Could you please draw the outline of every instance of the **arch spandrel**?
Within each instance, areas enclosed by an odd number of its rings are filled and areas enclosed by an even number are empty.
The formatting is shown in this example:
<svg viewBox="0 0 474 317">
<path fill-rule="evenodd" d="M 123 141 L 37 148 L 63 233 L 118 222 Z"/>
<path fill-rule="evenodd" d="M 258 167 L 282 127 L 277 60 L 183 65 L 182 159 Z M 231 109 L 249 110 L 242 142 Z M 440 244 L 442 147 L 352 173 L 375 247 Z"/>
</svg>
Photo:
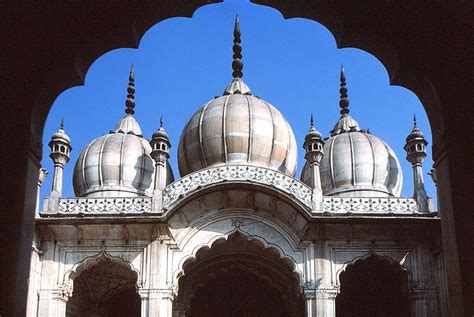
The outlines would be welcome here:
<svg viewBox="0 0 474 317">
<path fill-rule="evenodd" d="M 230 225 L 238 219 L 247 221 L 248 230 L 252 229 L 251 234 L 267 230 L 278 232 L 292 248 L 296 248 L 300 244 L 308 226 L 308 221 L 305 216 L 305 211 L 292 206 L 285 200 L 266 192 L 258 191 L 251 187 L 241 188 L 224 187 L 219 190 L 210 191 L 203 193 L 197 197 L 189 198 L 186 203 L 173 210 L 168 221 L 169 229 L 177 244 L 182 248 L 193 235 L 200 231 L 211 229 L 226 235 L 231 229 Z"/>
<path fill-rule="evenodd" d="M 301 211 L 291 206 L 286 202 L 266 192 L 258 192 L 247 189 L 227 188 L 220 191 L 208 191 L 197 198 L 191 199 L 185 204 L 176 209 L 168 220 L 169 230 L 177 246 L 178 251 L 173 254 L 173 265 L 172 269 L 173 283 L 176 288 L 178 280 L 183 273 L 183 266 L 185 262 L 195 259 L 198 252 L 204 248 L 210 248 L 215 242 L 223 239 L 227 240 L 232 235 L 238 233 L 252 240 L 258 241 L 267 248 L 271 248 L 277 251 L 281 258 L 294 264 L 294 270 L 302 277 L 304 270 L 304 248 L 302 244 L 302 238 L 307 228 L 308 222 Z"/>
</svg>

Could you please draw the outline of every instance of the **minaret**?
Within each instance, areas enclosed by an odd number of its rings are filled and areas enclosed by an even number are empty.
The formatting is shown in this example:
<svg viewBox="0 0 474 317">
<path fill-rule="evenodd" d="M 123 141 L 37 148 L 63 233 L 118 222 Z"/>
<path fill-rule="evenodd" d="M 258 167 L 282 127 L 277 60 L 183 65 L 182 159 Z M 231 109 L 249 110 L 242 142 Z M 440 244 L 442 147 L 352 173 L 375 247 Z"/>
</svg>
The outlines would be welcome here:
<svg viewBox="0 0 474 317">
<path fill-rule="evenodd" d="M 425 190 L 423 174 L 422 163 L 426 156 L 426 146 L 428 143 L 424 137 L 424 134 L 418 129 L 416 121 L 416 117 L 414 115 L 413 123 L 413 127 L 411 133 L 407 136 L 405 145 L 404 149 L 407 153 L 406 159 L 412 164 L 413 170 L 414 191 L 413 195 L 417 202 L 421 211 L 424 212 L 429 212 L 428 200 L 429 200 Z"/>
<path fill-rule="evenodd" d="M 50 157 L 54 163 L 54 170 L 52 187 L 51 196 L 53 198 L 58 198 L 62 196 L 63 173 L 64 165 L 69 162 L 70 158 L 69 155 L 72 149 L 70 145 L 70 139 L 68 135 L 64 132 L 64 120 L 61 121 L 60 129 L 55 133 L 53 135 L 48 145 L 51 149 Z"/>
<path fill-rule="evenodd" d="M 170 156 L 169 151 L 171 146 L 168 135 L 163 127 L 163 120 L 161 115 L 160 120 L 160 126 L 158 130 L 153 134 L 151 139 L 150 144 L 152 148 L 151 156 L 155 162 L 155 171 L 154 190 L 153 195 L 154 199 L 158 205 L 155 205 L 156 209 L 154 208 L 155 211 L 159 211 L 161 208 L 161 202 L 162 192 L 166 186 L 167 178 L 168 178 L 167 171 L 167 162 Z"/>
<path fill-rule="evenodd" d="M 324 148 L 324 142 L 322 134 L 314 128 L 313 114 L 311 114 L 310 125 L 310 129 L 306 136 L 303 146 L 306 152 L 305 157 L 310 167 L 311 175 L 311 186 L 313 190 L 313 200 L 314 204 L 313 209 L 316 210 L 321 210 L 320 206 L 322 201 L 322 193 L 320 173 L 319 169 L 321 160 L 324 155 L 323 146 Z"/>
</svg>

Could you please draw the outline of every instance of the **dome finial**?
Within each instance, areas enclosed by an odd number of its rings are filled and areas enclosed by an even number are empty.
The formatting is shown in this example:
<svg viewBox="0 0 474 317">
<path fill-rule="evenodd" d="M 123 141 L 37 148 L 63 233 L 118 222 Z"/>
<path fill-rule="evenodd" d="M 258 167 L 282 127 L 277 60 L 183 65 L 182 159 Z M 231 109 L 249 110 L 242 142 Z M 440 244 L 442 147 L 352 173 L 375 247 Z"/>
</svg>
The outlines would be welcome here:
<svg viewBox="0 0 474 317">
<path fill-rule="evenodd" d="M 62 117 L 60 125 L 60 130 L 64 130 L 64 117 Z"/>
<path fill-rule="evenodd" d="M 232 64 L 233 72 L 232 74 L 233 78 L 241 78 L 243 77 L 242 68 L 243 70 L 242 53 L 241 55 L 242 50 L 240 36 L 241 36 L 240 27 L 238 16 L 237 14 L 236 17 L 234 27 L 234 34 L 233 55 L 233 60 Z"/>
<path fill-rule="evenodd" d="M 310 124 L 310 129 L 314 128 L 314 125 L 313 114 L 311 111 Z"/>
<path fill-rule="evenodd" d="M 135 99 L 134 92 L 135 94 L 135 89 L 134 80 L 135 82 L 133 67 L 133 63 L 130 70 L 129 79 L 129 84 L 127 90 L 128 93 L 126 101 L 126 108 L 125 113 L 131 115 L 132 115 L 136 112 L 134 110 L 135 106 Z"/>
<path fill-rule="evenodd" d="M 412 132 L 414 131 L 418 131 L 416 116 L 414 113 L 413 118 L 413 127 Z"/>
<path fill-rule="evenodd" d="M 163 117 L 164 116 L 160 115 L 160 128 L 163 128 Z"/>
<path fill-rule="evenodd" d="M 349 101 L 347 93 L 348 90 L 346 84 L 346 79 L 343 65 L 341 65 L 340 78 L 340 100 L 339 104 L 341 108 L 340 113 L 343 114 L 348 114 L 349 112 L 348 105 L 349 107 Z"/>
</svg>

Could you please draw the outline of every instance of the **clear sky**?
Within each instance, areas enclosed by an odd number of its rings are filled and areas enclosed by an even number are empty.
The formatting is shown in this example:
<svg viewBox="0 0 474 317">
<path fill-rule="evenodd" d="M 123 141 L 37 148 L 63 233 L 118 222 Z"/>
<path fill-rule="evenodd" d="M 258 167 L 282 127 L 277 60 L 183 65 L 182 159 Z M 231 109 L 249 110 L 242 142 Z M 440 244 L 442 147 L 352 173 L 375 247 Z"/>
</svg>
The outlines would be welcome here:
<svg viewBox="0 0 474 317">
<path fill-rule="evenodd" d="M 65 121 L 65 129 L 72 142 L 71 161 L 65 167 L 63 197 L 73 197 L 72 176 L 75 162 L 82 149 L 95 138 L 109 132 L 124 115 L 130 65 L 134 65 L 136 95 L 136 118 L 148 140 L 159 125 L 159 117 L 163 115 L 165 128 L 170 136 L 172 145 L 170 161 L 177 179 L 179 174 L 177 166 L 177 150 L 181 132 L 191 115 L 202 105 L 222 92 L 231 79 L 231 71 L 234 17 L 238 13 L 241 26 L 244 69 L 244 80 L 253 92 L 278 108 L 292 126 L 299 148 L 297 178 L 299 178 L 304 161 L 303 139 L 309 127 L 310 112 L 314 112 L 315 126 L 326 138 L 339 116 L 339 71 L 342 63 L 346 73 L 351 114 L 361 126 L 382 139 L 395 151 L 402 166 L 404 179 L 402 196 L 411 196 L 413 191 L 411 166 L 405 159 L 404 145 L 407 134 L 411 131 L 413 113 L 417 116 L 418 125 L 431 145 L 431 131 L 425 111 L 416 95 L 402 87 L 390 86 L 387 71 L 377 59 L 365 51 L 350 48 L 338 49 L 331 33 L 321 24 L 305 19 L 284 19 L 278 11 L 241 0 L 228 0 L 223 3 L 208 5 L 197 10 L 191 18 L 171 18 L 157 24 L 147 31 L 140 41 L 138 49 L 119 49 L 108 52 L 95 61 L 87 73 L 84 86 L 68 89 L 57 98 L 48 116 L 43 137 L 43 166 L 50 172 L 42 187 L 42 197 L 48 196 L 51 188 L 53 165 L 48 156 L 50 151 L 47 145 L 51 136 L 58 128 L 62 116 Z M 433 165 L 430 146 L 424 165 L 425 179 L 428 195 L 435 196 L 434 185 L 427 173 Z"/>
</svg>

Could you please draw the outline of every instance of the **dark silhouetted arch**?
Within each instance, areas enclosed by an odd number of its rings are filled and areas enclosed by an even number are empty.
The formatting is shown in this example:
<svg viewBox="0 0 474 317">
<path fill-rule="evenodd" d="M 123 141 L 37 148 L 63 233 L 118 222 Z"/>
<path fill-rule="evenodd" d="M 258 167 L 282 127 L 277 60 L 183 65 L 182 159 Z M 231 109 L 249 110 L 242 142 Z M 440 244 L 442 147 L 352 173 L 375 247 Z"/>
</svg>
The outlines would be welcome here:
<svg viewBox="0 0 474 317">
<path fill-rule="evenodd" d="M 347 267 L 347 269 L 340 274 L 340 292 L 336 298 L 336 315 L 339 317 L 369 316 L 374 317 L 395 317 L 410 316 L 408 294 L 408 275 L 398 263 L 392 263 L 388 260 L 375 255 L 372 255 L 364 260 L 359 260 Z"/>
</svg>

